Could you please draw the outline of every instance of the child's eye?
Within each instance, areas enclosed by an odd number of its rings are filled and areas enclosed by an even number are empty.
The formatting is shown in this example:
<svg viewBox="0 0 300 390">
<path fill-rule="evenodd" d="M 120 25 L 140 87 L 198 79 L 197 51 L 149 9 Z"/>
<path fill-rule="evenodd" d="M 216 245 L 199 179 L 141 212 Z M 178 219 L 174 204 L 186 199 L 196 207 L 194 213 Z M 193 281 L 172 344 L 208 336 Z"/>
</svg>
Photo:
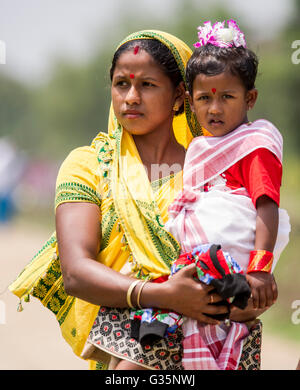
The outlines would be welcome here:
<svg viewBox="0 0 300 390">
<path fill-rule="evenodd" d="M 230 99 L 234 97 L 231 95 L 226 94 L 222 96 L 226 99 Z"/>
<path fill-rule="evenodd" d="M 141 84 L 145 87 L 155 87 L 155 85 L 154 84 L 150 82 L 145 81 Z"/>
</svg>

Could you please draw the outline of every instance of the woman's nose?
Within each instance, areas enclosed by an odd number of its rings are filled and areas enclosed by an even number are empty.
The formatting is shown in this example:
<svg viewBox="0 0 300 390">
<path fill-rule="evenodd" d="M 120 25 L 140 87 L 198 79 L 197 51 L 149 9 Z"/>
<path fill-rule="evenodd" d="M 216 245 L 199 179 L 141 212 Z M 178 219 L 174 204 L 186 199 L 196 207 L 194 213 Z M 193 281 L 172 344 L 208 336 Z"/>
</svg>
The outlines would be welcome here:
<svg viewBox="0 0 300 390">
<path fill-rule="evenodd" d="M 128 92 L 126 96 L 126 103 L 129 105 L 140 104 L 141 99 L 140 96 L 139 92 L 135 86 L 133 84 L 128 91 Z"/>
</svg>

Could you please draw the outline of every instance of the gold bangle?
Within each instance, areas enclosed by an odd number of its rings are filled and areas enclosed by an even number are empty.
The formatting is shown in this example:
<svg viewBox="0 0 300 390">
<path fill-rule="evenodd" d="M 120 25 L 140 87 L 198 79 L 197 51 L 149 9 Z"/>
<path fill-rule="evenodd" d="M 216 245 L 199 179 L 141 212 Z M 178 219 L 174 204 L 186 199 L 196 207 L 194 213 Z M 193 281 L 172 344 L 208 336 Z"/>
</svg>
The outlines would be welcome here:
<svg viewBox="0 0 300 390">
<path fill-rule="evenodd" d="M 128 306 L 132 309 L 134 309 L 134 305 L 133 307 L 131 300 L 131 297 L 133 290 L 135 287 L 140 281 L 138 278 L 137 280 L 133 281 L 130 285 L 127 291 L 127 295 L 126 297 Z"/>
<path fill-rule="evenodd" d="M 138 293 L 137 298 L 137 305 L 139 309 L 143 309 L 143 308 L 140 304 L 140 299 L 141 293 L 145 285 L 148 281 L 144 281 L 141 286 Z"/>
</svg>

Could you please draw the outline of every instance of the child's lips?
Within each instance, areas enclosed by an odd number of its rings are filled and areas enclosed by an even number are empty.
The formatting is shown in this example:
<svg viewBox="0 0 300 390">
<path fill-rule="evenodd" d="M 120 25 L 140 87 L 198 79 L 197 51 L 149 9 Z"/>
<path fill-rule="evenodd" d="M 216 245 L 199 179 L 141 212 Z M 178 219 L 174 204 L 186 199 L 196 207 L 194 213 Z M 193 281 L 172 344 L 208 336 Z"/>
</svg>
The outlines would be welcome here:
<svg viewBox="0 0 300 390">
<path fill-rule="evenodd" d="M 215 127 L 221 126 L 224 125 L 224 122 L 220 120 L 213 119 L 209 121 L 209 125 Z"/>
</svg>

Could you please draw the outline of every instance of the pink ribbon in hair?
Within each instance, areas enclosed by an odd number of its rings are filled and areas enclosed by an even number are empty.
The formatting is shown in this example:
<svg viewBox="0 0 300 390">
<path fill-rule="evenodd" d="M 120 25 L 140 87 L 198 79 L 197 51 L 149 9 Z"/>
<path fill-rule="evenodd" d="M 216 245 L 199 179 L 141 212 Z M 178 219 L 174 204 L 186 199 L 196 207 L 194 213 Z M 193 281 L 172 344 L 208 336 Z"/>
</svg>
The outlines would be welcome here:
<svg viewBox="0 0 300 390">
<path fill-rule="evenodd" d="M 198 35 L 199 41 L 194 44 L 195 47 L 200 47 L 209 44 L 220 47 L 241 47 L 247 48 L 244 34 L 239 28 L 237 24 L 234 20 L 231 19 L 227 21 L 228 27 L 225 27 L 225 21 L 221 22 L 217 22 L 212 25 L 210 21 L 206 21 L 203 26 L 198 26 Z"/>
</svg>

